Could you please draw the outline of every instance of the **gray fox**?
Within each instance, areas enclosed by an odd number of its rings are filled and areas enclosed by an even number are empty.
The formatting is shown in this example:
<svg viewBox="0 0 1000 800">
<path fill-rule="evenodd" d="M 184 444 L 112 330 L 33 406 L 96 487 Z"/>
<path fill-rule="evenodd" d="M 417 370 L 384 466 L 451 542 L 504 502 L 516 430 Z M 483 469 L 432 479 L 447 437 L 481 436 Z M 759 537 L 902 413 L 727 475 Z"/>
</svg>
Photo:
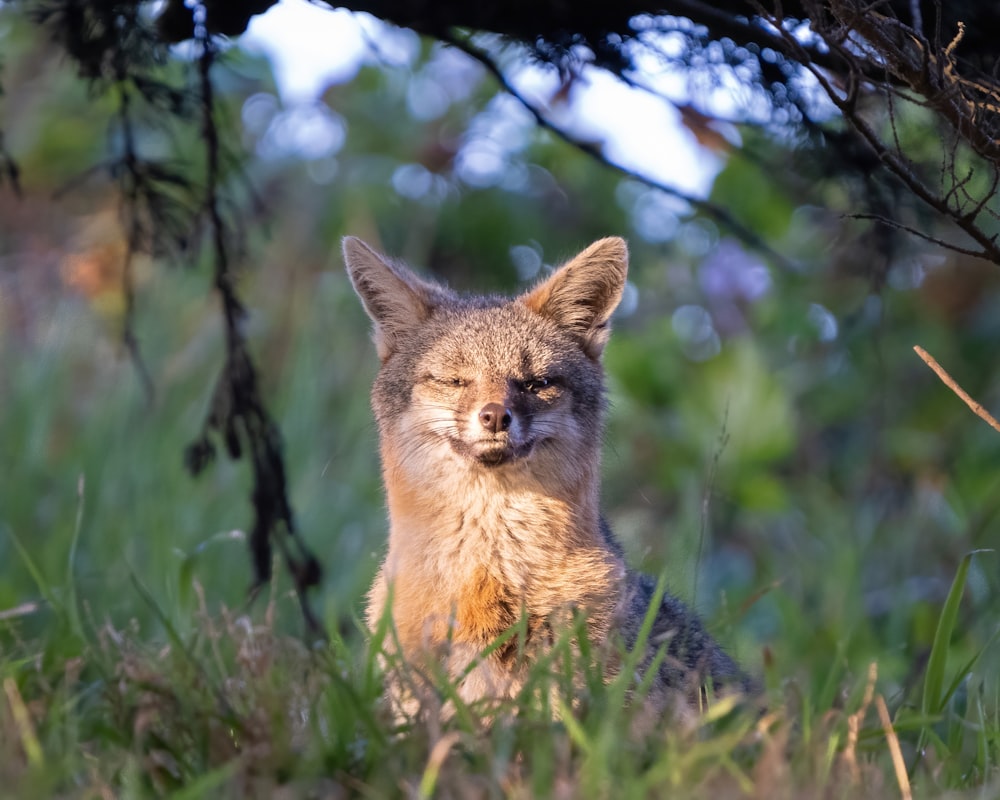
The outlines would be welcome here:
<svg viewBox="0 0 1000 800">
<path fill-rule="evenodd" d="M 598 507 L 605 390 L 601 357 L 626 280 L 628 253 L 624 239 L 614 237 L 598 240 L 527 293 L 515 298 L 464 296 L 419 277 L 402 264 L 386 259 L 358 238 L 346 237 L 342 245 L 349 278 L 374 324 L 373 337 L 381 367 L 374 384 L 371 403 L 377 423 L 390 529 L 387 553 L 368 596 L 367 621 L 374 628 L 389 610 L 404 661 L 418 665 L 429 658 L 446 668 L 464 702 L 514 697 L 523 685 L 527 660 L 502 647 L 483 653 L 506 629 L 526 619 L 522 655 L 551 637 L 555 621 L 568 612 L 584 614 L 589 642 L 632 648 L 655 593 L 655 581 L 630 570 Z M 716 691 L 750 692 L 753 684 L 678 598 L 663 594 L 640 664 L 650 665 L 659 647 L 666 649 L 647 701 L 659 714 L 696 706 L 708 684 Z M 398 710 L 415 699 L 396 687 Z"/>
</svg>

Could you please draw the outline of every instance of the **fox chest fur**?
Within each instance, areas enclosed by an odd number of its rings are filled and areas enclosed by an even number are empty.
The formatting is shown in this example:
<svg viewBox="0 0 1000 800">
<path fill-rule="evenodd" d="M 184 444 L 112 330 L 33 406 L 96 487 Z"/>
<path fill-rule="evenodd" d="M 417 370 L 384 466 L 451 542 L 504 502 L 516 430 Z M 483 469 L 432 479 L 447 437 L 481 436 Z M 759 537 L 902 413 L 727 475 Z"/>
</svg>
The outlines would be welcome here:
<svg viewBox="0 0 1000 800">
<path fill-rule="evenodd" d="M 529 638 L 544 639 L 554 621 L 583 613 L 591 640 L 599 644 L 616 631 L 627 642 L 652 594 L 627 569 L 599 514 L 600 456 L 605 395 L 601 355 L 609 333 L 608 322 L 624 290 L 628 254 L 623 239 L 611 238 L 596 242 L 529 292 L 514 298 L 466 297 L 418 277 L 407 268 L 382 257 L 358 239 L 348 238 L 343 245 L 350 278 L 374 324 L 373 338 L 382 364 L 371 397 L 378 428 L 390 527 L 387 554 L 369 594 L 368 621 L 373 627 L 388 613 L 406 661 L 438 661 L 456 681 L 463 699 L 512 695 L 519 687 L 518 667 L 502 649 L 479 657 L 492 641 L 522 619 Z"/>
</svg>

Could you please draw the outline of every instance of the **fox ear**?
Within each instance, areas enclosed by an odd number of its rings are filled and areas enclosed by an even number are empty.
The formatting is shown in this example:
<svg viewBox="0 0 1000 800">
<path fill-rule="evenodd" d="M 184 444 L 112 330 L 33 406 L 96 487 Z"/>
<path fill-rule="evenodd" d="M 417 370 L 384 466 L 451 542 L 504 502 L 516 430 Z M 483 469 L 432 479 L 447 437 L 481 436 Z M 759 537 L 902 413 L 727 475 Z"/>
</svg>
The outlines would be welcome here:
<svg viewBox="0 0 1000 800">
<path fill-rule="evenodd" d="M 402 264 L 390 261 L 373 249 L 359 238 L 348 236 L 343 239 L 343 251 L 346 268 L 354 288 L 374 324 L 373 338 L 379 358 L 384 362 L 396 349 L 398 339 L 427 318 L 435 306 L 448 296 L 447 289 L 423 280 Z"/>
<path fill-rule="evenodd" d="M 626 242 L 620 237 L 608 237 L 594 243 L 561 267 L 541 284 L 521 298 L 522 302 L 535 312 L 554 321 L 579 339 L 588 356 L 599 359 L 610 333 L 608 322 L 620 300 L 624 289 L 628 265 L 628 251 Z"/>
</svg>

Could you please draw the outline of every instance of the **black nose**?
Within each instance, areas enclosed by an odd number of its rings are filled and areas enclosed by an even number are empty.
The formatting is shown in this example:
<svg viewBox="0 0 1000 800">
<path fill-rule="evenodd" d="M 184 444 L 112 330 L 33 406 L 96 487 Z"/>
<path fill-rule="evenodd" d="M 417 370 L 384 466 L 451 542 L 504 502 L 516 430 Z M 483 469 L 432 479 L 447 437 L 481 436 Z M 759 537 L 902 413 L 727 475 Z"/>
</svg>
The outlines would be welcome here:
<svg viewBox="0 0 1000 800">
<path fill-rule="evenodd" d="M 497 433 L 508 430 L 512 421 L 512 414 L 510 410 L 498 403 L 489 403 L 483 407 L 479 413 L 479 420 L 484 429 L 492 433 Z"/>
</svg>

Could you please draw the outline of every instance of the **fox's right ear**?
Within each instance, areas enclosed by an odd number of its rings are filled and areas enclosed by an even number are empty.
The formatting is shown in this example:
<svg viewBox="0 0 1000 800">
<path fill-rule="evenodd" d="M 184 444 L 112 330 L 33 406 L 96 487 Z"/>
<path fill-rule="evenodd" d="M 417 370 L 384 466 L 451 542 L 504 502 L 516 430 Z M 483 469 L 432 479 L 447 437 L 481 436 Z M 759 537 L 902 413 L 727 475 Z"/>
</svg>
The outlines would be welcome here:
<svg viewBox="0 0 1000 800">
<path fill-rule="evenodd" d="M 396 349 L 398 339 L 428 317 L 435 306 L 447 298 L 448 292 L 444 288 L 423 280 L 401 264 L 392 262 L 377 252 L 359 238 L 348 236 L 343 239 L 343 251 L 346 268 L 354 288 L 374 324 L 373 338 L 379 358 L 384 362 Z"/>
<path fill-rule="evenodd" d="M 624 291 L 628 266 L 628 250 L 626 242 L 621 237 L 608 237 L 593 243 L 520 299 L 529 309 L 556 322 L 579 340 L 586 354 L 595 360 L 599 359 L 610 334 L 609 320 Z"/>
</svg>

